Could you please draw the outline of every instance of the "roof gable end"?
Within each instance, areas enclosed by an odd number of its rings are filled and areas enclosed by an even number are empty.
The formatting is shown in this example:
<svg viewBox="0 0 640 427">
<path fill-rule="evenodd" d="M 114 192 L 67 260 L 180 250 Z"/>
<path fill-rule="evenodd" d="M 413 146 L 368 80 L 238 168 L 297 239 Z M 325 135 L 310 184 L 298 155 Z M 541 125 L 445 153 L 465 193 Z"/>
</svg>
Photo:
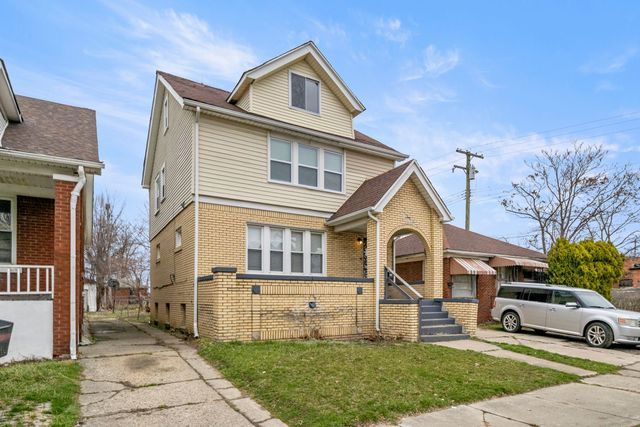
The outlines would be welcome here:
<svg viewBox="0 0 640 427">
<path fill-rule="evenodd" d="M 338 74 L 326 58 L 311 40 L 291 50 L 271 59 L 256 67 L 244 72 L 234 88 L 227 98 L 227 102 L 234 104 L 239 101 L 242 96 L 251 84 L 255 81 L 266 77 L 292 64 L 302 60 L 307 60 L 318 72 L 321 78 L 327 81 L 330 88 L 347 108 L 354 117 L 364 111 L 365 107 Z"/>
</svg>

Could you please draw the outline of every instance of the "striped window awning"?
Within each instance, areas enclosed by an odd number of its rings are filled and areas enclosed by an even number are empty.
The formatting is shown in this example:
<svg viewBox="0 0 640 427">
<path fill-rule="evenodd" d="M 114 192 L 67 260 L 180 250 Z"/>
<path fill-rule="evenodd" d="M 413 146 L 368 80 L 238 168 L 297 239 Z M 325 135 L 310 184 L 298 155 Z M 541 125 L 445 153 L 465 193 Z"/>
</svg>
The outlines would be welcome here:
<svg viewBox="0 0 640 427">
<path fill-rule="evenodd" d="M 548 269 L 548 264 L 540 261 L 524 258 L 500 257 L 495 257 L 490 260 L 489 264 L 493 267 L 506 267 L 519 266 L 533 268 Z"/>
<path fill-rule="evenodd" d="M 452 275 L 496 275 L 496 271 L 491 267 L 484 262 L 480 260 L 475 259 L 459 258 L 451 258 L 450 273 Z"/>
</svg>

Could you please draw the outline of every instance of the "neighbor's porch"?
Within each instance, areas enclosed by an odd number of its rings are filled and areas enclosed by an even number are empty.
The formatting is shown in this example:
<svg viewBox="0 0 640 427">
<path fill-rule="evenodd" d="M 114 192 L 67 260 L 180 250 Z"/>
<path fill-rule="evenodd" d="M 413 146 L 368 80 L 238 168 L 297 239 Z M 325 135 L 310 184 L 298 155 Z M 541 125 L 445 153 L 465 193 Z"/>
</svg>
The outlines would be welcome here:
<svg viewBox="0 0 640 427">
<path fill-rule="evenodd" d="M 0 358 L 0 362 L 30 358 L 48 358 L 70 354 L 70 324 L 71 206 L 71 193 L 78 179 L 70 168 L 27 161 L 0 158 L 0 319 L 12 323 L 12 332 L 7 354 Z M 84 240 L 85 209 L 83 192 L 79 198 L 76 213 L 76 289 L 77 301 L 81 302 Z M 77 307 L 77 325 L 81 325 L 81 303 Z"/>
</svg>

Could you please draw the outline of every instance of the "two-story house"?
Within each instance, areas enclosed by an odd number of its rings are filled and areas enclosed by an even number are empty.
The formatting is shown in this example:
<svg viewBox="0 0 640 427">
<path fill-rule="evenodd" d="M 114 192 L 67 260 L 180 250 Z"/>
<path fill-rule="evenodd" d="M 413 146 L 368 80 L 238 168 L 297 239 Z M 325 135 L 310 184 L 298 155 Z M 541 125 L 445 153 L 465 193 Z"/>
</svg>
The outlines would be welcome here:
<svg viewBox="0 0 640 427">
<path fill-rule="evenodd" d="M 0 363 L 30 358 L 75 357 L 82 320 L 82 299 L 84 256 L 84 246 L 91 237 L 93 190 L 94 175 L 99 175 L 104 165 L 99 161 L 95 111 L 15 94 L 4 62 L 0 59 Z"/>
<path fill-rule="evenodd" d="M 402 153 L 354 129 L 353 119 L 366 109 L 313 42 L 308 42 L 243 73 L 231 92 L 161 72 L 157 73 L 142 180 L 143 187 L 149 189 L 151 254 L 152 318 L 156 323 L 221 340 L 279 339 L 312 336 L 360 336 L 382 334 L 416 340 L 421 336 L 420 310 L 434 327 L 425 331 L 462 337 L 461 330 L 441 307 L 459 313 L 458 323 L 474 323 L 465 318 L 469 301 L 442 301 L 443 222 L 451 220 L 451 214 L 419 165 Z M 393 247 L 398 235 L 417 234 L 425 246 L 424 283 L 411 287 L 393 272 Z"/>
</svg>

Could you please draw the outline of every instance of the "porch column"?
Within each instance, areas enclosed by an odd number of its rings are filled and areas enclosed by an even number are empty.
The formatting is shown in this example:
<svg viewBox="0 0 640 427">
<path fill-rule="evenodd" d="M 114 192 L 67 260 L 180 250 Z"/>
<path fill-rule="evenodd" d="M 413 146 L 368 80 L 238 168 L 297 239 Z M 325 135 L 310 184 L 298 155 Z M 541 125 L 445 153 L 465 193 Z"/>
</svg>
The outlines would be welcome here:
<svg viewBox="0 0 640 427">
<path fill-rule="evenodd" d="M 53 308 L 53 351 L 54 357 L 69 355 L 70 325 L 70 202 L 71 192 L 75 186 L 75 182 L 71 181 L 55 180 L 54 185 L 55 189 L 54 226 L 54 254 L 55 282 Z M 79 327 L 81 323 L 82 299 L 82 277 L 84 260 L 83 245 L 82 207 L 81 196 L 78 202 L 78 208 L 76 212 L 76 237 L 77 241 L 76 278 L 76 294 L 78 311 L 76 315 L 77 336 L 79 337 Z"/>
</svg>

